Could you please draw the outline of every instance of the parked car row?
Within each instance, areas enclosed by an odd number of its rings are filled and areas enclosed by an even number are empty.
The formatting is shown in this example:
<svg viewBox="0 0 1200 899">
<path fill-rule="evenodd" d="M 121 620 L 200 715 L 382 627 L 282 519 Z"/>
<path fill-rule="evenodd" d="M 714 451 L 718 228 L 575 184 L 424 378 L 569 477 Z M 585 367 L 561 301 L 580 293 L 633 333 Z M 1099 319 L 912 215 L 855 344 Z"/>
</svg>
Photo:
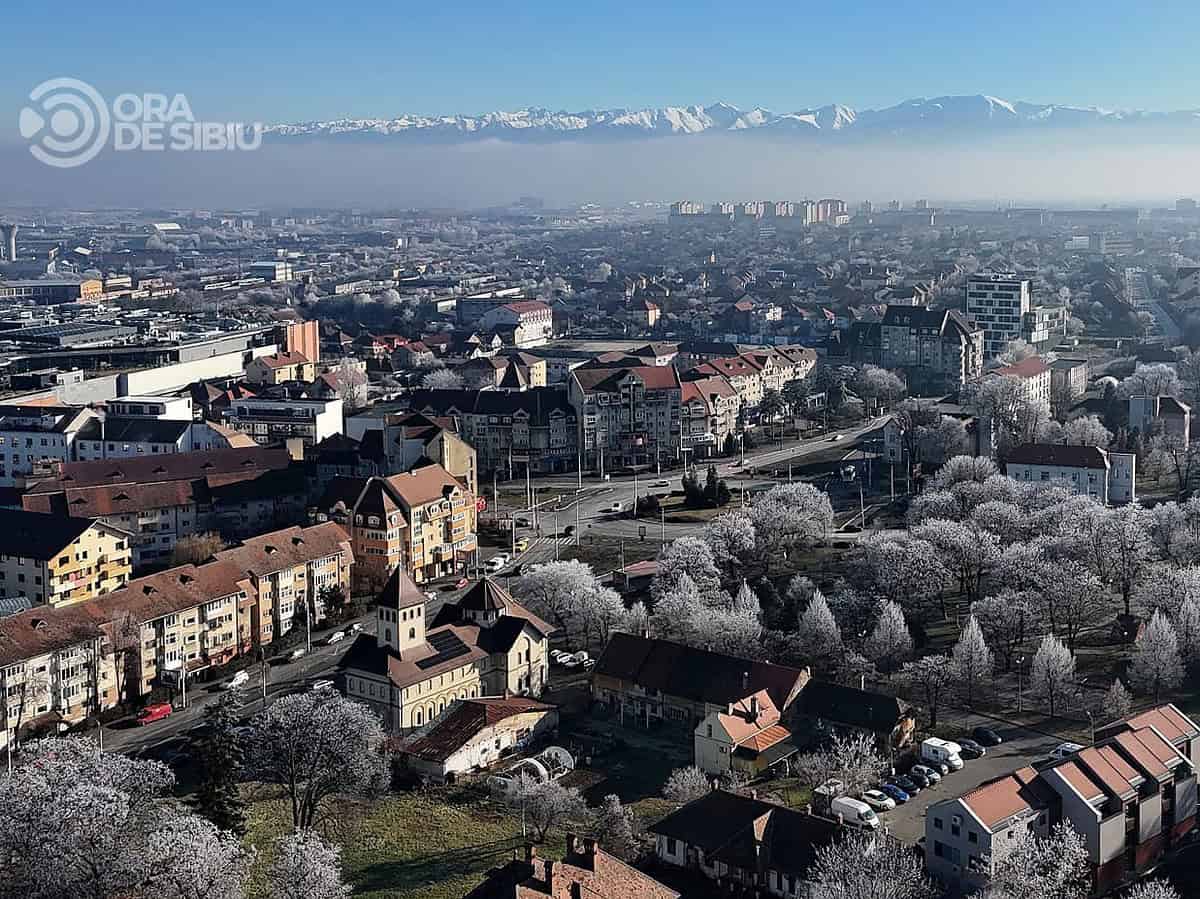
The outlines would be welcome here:
<svg viewBox="0 0 1200 899">
<path fill-rule="evenodd" d="M 585 651 L 572 652 L 558 649 L 549 652 L 551 662 L 569 670 L 580 669 L 589 670 L 595 666 L 595 660 Z"/>
<path fill-rule="evenodd" d="M 918 750 L 918 761 L 905 772 L 894 775 L 876 789 L 867 790 L 862 795 L 862 801 L 876 811 L 888 811 L 908 801 L 922 790 L 936 785 L 946 776 L 963 768 L 965 760 L 977 759 L 985 755 L 988 747 L 999 745 L 1003 740 L 993 729 L 978 726 L 972 733 L 972 737 L 953 741 L 932 737 L 923 741 Z"/>
</svg>

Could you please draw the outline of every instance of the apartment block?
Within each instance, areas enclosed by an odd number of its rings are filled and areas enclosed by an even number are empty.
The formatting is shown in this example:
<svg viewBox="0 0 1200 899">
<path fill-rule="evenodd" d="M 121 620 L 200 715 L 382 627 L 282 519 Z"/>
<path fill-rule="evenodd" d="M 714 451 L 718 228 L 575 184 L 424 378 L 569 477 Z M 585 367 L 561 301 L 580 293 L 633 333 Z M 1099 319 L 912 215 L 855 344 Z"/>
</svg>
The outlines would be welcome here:
<svg viewBox="0 0 1200 899">
<path fill-rule="evenodd" d="M 22 486 L 30 480 L 53 475 L 57 464 L 74 460 L 74 442 L 79 432 L 95 415 L 91 410 L 72 407 L 0 405 L 0 486 Z"/>
<path fill-rule="evenodd" d="M 396 568 L 403 568 L 418 584 L 460 571 L 476 553 L 476 496 L 460 481 L 439 465 L 430 465 L 390 477 L 336 478 L 329 486 L 318 505 L 317 519 L 341 522 L 351 537 L 357 563 L 356 586 L 361 591 L 379 590 Z"/>
<path fill-rule="evenodd" d="M 224 413 L 224 423 L 234 430 L 249 435 L 257 444 L 264 445 L 298 439 L 306 446 L 314 446 L 334 434 L 343 433 L 343 404 L 341 399 L 282 399 L 249 397 L 235 400 Z"/>
<path fill-rule="evenodd" d="M 1030 444 L 1021 445 L 1012 451 L 1006 461 L 1008 477 L 1022 482 L 1064 487 L 1074 493 L 1091 497 L 1104 504 L 1133 502 L 1136 498 L 1136 454 L 1112 452 L 1100 447 L 1056 444 Z"/>
<path fill-rule="evenodd" d="M 741 403 L 741 398 L 726 378 L 717 375 L 681 382 L 681 428 L 682 452 L 692 454 L 691 459 L 704 459 L 721 452 L 727 438 L 737 432 Z"/>
<path fill-rule="evenodd" d="M 23 597 L 31 604 L 57 606 L 85 601 L 120 588 L 127 583 L 131 573 L 131 535 L 96 519 L 72 518 L 13 509 L 0 509 L 0 596 Z"/>
<path fill-rule="evenodd" d="M 904 369 L 913 390 L 954 391 L 981 374 L 983 365 L 984 330 L 956 310 L 932 310 L 924 307 L 889 305 L 880 325 L 880 351 L 878 364 L 888 369 Z"/>
<path fill-rule="evenodd" d="M 1001 353 L 1007 343 L 1020 337 L 1026 314 L 1032 307 L 1032 293 L 1030 280 L 1011 273 L 978 273 L 968 277 L 965 292 L 964 310 L 967 316 L 984 330 L 984 358 L 991 358 Z"/>
<path fill-rule="evenodd" d="M 577 414 L 579 425 L 579 447 L 586 467 L 600 471 L 622 466 L 651 465 L 658 461 L 677 459 L 681 456 L 681 384 L 677 370 L 668 366 L 639 366 L 630 368 L 582 368 L 572 371 L 568 385 L 568 397 Z"/>
<path fill-rule="evenodd" d="M 290 381 L 312 382 L 316 376 L 316 364 L 304 353 L 297 351 L 286 351 L 258 357 L 250 361 L 245 368 L 246 381 L 250 384 L 258 386 L 275 385 Z"/>
</svg>

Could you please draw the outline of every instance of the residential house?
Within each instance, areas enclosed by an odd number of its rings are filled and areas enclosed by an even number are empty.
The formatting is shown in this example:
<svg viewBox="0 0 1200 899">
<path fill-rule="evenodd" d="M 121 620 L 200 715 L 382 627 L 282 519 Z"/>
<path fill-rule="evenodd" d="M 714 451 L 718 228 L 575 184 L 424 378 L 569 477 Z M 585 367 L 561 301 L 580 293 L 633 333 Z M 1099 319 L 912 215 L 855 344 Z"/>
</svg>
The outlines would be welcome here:
<svg viewBox="0 0 1200 899">
<path fill-rule="evenodd" d="M 1187 446 L 1190 441 L 1190 406 L 1174 397 L 1166 395 L 1138 395 L 1129 397 L 1129 427 L 1144 436 L 1151 435 L 1162 435 L 1174 445 L 1181 447 Z"/>
<path fill-rule="evenodd" d="M 1051 399 L 1051 379 L 1050 368 L 1039 356 L 1032 356 L 1007 366 L 994 369 L 989 374 L 996 376 L 1017 378 L 1020 383 L 1023 397 L 1030 402 L 1044 402 L 1048 407 Z"/>
<path fill-rule="evenodd" d="M 1013 480 L 1063 487 L 1077 494 L 1092 497 L 1105 504 L 1134 502 L 1136 498 L 1136 454 L 1115 452 L 1094 446 L 1025 443 L 1012 450 L 1006 460 L 1006 472 Z"/>
<path fill-rule="evenodd" d="M 543 345 L 554 338 L 553 312 L 550 306 L 543 302 L 533 300 L 511 302 L 491 309 L 482 315 L 477 322 L 480 329 L 487 330 L 512 331 L 512 345 L 520 349 L 524 349 Z"/>
<path fill-rule="evenodd" d="M 427 621 L 426 597 L 403 569 L 396 569 L 378 599 L 376 635 L 360 634 L 338 664 L 346 677 L 346 696 L 367 705 L 393 734 L 405 735 L 438 720 L 454 703 L 489 696 L 540 696 L 548 682 L 548 637 L 555 629 L 518 604 L 499 584 L 485 576 L 457 601 L 445 604 L 432 622 Z"/>
<path fill-rule="evenodd" d="M 291 381 L 312 382 L 316 377 L 316 363 L 303 353 L 298 351 L 287 351 L 256 357 L 245 365 L 245 378 L 248 383 L 255 386 L 276 385 Z"/>
<path fill-rule="evenodd" d="M 73 518 L 14 509 L 0 509 L 0 597 L 26 597 L 32 604 L 58 606 L 86 601 L 120 588 L 131 576 L 131 534 L 93 518 Z"/>
<path fill-rule="evenodd" d="M 1086 393 L 1088 380 L 1089 367 L 1087 359 L 1075 359 L 1062 357 L 1050 362 L 1051 376 L 1051 397 L 1054 403 L 1067 408 Z"/>
<path fill-rule="evenodd" d="M 901 749 L 912 742 L 915 726 L 915 719 L 906 702 L 893 696 L 825 681 L 809 680 L 800 695 L 796 713 L 816 732 L 847 731 L 869 734 L 875 738 L 879 745 L 893 751 Z"/>
<path fill-rule="evenodd" d="M 476 552 L 476 497 L 465 485 L 439 465 L 431 464 L 395 476 L 366 478 L 339 478 L 330 483 L 317 508 L 317 520 L 341 521 L 351 536 L 357 562 L 356 590 L 377 590 L 400 567 L 420 583 L 459 571 Z"/>
<path fill-rule="evenodd" d="M 666 887 L 650 876 L 600 848 L 594 840 L 567 835 L 567 851 L 561 862 L 540 857 L 533 846 L 527 844 L 522 858 L 513 860 L 488 872 L 485 881 L 465 895 L 464 899 L 678 899 L 679 893 Z"/>
<path fill-rule="evenodd" d="M 260 446 L 297 440 L 305 446 L 310 447 L 343 430 L 343 402 L 340 398 L 326 399 L 294 399 L 262 397 L 235 400 L 224 412 L 224 421 L 231 429 L 250 435 Z"/>
<path fill-rule="evenodd" d="M 736 772 L 752 779 L 762 775 L 769 769 L 784 762 L 797 752 L 789 731 L 781 722 L 781 716 L 766 690 L 762 690 L 729 705 L 725 710 L 710 712 L 697 726 L 694 733 L 695 766 L 711 776 L 726 775 Z"/>
<path fill-rule="evenodd" d="M 478 493 L 478 466 L 476 449 L 458 434 L 455 418 L 433 416 L 418 412 L 355 416 L 347 420 L 347 430 L 350 436 L 362 442 L 353 448 L 354 462 L 366 459 L 374 463 L 371 474 L 389 475 L 407 471 L 429 462 L 436 462 L 469 487 L 472 493 Z M 351 475 L 356 471 L 346 470 L 334 474 Z M 330 478 L 321 477 L 323 483 Z"/>
<path fill-rule="evenodd" d="M 716 789 L 663 818 L 647 829 L 655 838 L 656 861 L 661 864 L 694 871 L 716 883 L 722 894 L 763 895 L 800 899 L 810 896 L 805 880 L 818 850 L 831 844 L 844 830 L 836 821 L 750 797 Z"/>
<path fill-rule="evenodd" d="M 409 770 L 437 782 L 453 781 L 455 776 L 484 768 L 536 741 L 547 738 L 558 726 L 558 708 L 527 697 L 513 696 L 456 700 L 444 715 L 400 746 L 398 755 Z"/>
<path fill-rule="evenodd" d="M 648 727 L 669 723 L 691 734 L 699 723 L 713 712 L 727 713 L 730 706 L 764 690 L 779 713 L 785 714 L 810 679 L 807 670 L 735 657 L 679 644 L 620 632 L 613 635 L 592 672 L 592 699 L 604 707 L 608 716 L 626 725 Z"/>
</svg>

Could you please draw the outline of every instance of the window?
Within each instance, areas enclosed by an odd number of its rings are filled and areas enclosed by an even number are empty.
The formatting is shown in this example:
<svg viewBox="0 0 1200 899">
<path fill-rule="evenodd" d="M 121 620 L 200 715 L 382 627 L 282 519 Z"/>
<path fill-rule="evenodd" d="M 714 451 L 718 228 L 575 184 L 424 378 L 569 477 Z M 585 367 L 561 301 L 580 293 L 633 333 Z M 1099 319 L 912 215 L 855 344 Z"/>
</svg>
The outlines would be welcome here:
<svg viewBox="0 0 1200 899">
<path fill-rule="evenodd" d="M 677 854 L 677 841 L 673 838 L 667 838 L 666 843 L 666 853 L 673 856 Z"/>
<path fill-rule="evenodd" d="M 936 817 L 933 820 L 934 828 L 939 830 L 943 830 L 943 819 Z"/>
<path fill-rule="evenodd" d="M 978 833 L 972 830 L 968 832 L 968 842 L 974 844 L 978 844 Z"/>
</svg>

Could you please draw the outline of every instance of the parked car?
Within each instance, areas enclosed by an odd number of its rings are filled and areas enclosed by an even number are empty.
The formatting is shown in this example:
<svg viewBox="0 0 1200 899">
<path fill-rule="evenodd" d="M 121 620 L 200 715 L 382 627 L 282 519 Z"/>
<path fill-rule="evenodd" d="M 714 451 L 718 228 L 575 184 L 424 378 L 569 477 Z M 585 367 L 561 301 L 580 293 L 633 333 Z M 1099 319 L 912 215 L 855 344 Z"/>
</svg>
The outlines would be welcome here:
<svg viewBox="0 0 1200 899">
<path fill-rule="evenodd" d="M 328 635 L 325 639 L 325 645 L 333 645 L 344 640 L 346 637 L 346 632 L 339 630 Z"/>
<path fill-rule="evenodd" d="M 173 713 L 173 708 L 170 703 L 159 703 L 146 706 L 137 716 L 138 724 L 144 726 L 168 717 Z"/>
<path fill-rule="evenodd" d="M 910 795 L 898 786 L 894 784 L 889 783 L 881 786 L 879 790 L 899 805 L 909 801 Z"/>
<path fill-rule="evenodd" d="M 931 785 L 940 782 L 942 775 L 936 770 L 926 765 L 914 765 L 909 774 L 910 777 L 924 777 Z"/>
<path fill-rule="evenodd" d="M 423 592 L 427 600 L 432 601 L 437 600 L 437 592 L 430 590 Z"/>
<path fill-rule="evenodd" d="M 946 775 L 952 770 L 959 770 L 964 766 L 960 754 L 960 744 L 935 737 L 929 737 L 922 742 L 919 749 L 921 761 L 931 766 L 938 767 Z"/>
<path fill-rule="evenodd" d="M 469 579 L 465 577 L 461 577 L 454 585 L 454 589 L 463 589 L 469 585 Z"/>
<path fill-rule="evenodd" d="M 670 488 L 670 481 L 663 479 L 654 482 L 652 486 L 656 488 Z"/>
<path fill-rule="evenodd" d="M 523 552 L 527 550 L 529 546 L 529 542 L 528 538 L 521 538 L 515 542 L 515 549 L 519 552 Z"/>
<path fill-rule="evenodd" d="M 915 768 L 915 765 L 905 776 L 918 787 L 922 789 L 928 788 L 933 785 L 933 781 Z"/>
<path fill-rule="evenodd" d="M 298 660 L 306 655 L 306 648 L 300 647 L 293 650 L 285 657 L 287 662 L 293 662 Z"/>
<path fill-rule="evenodd" d="M 1065 742 L 1055 747 L 1050 753 L 1050 757 L 1057 760 L 1064 759 L 1080 751 L 1084 748 L 1082 745 L 1071 742 Z"/>
<path fill-rule="evenodd" d="M 862 795 L 862 801 L 871 807 L 876 812 L 892 810 L 896 807 L 896 801 L 880 790 L 865 790 Z"/>
<path fill-rule="evenodd" d="M 612 503 L 608 511 L 613 514 L 618 514 L 622 512 L 623 506 L 621 502 L 617 501 Z"/>
<path fill-rule="evenodd" d="M 550 660 L 554 663 L 561 663 L 563 659 L 571 655 L 569 652 L 558 649 L 553 649 L 548 652 Z"/>
<path fill-rule="evenodd" d="M 874 811 L 867 803 L 848 797 L 837 797 L 830 803 L 830 814 L 834 816 L 840 815 L 843 823 L 848 826 L 866 830 L 876 830 L 879 826 L 879 820 Z"/>
<path fill-rule="evenodd" d="M 997 732 L 987 727 L 981 726 L 975 728 L 972 732 L 972 738 L 984 747 L 994 747 L 1002 744 L 1003 740 Z"/>
<path fill-rule="evenodd" d="M 225 685 L 225 689 L 232 690 L 237 688 L 248 682 L 249 678 L 249 674 L 247 670 L 242 670 L 235 673 L 229 681 Z"/>
<path fill-rule="evenodd" d="M 327 679 L 320 679 L 313 682 L 310 687 L 310 692 L 318 692 L 331 691 L 335 689 L 335 684 L 333 680 Z"/>
<path fill-rule="evenodd" d="M 355 622 L 350 625 L 348 629 L 348 633 L 357 633 L 361 632 L 363 628 L 363 624 L 360 622 Z"/>
<path fill-rule="evenodd" d="M 960 747 L 960 756 L 964 759 L 968 760 L 980 758 L 986 754 L 986 748 L 974 740 L 970 739 L 962 739 L 957 741 Z"/>
<path fill-rule="evenodd" d="M 517 527 L 530 527 L 531 523 L 529 519 L 524 517 L 519 517 L 515 519 L 515 523 Z"/>
<path fill-rule="evenodd" d="M 914 779 L 906 775 L 899 775 L 891 780 L 889 783 L 897 787 L 906 793 L 911 797 L 919 793 L 923 787 Z"/>
<path fill-rule="evenodd" d="M 829 442 L 834 442 L 839 441 L 843 439 L 843 435 L 839 434 L 835 434 L 829 437 Z"/>
<path fill-rule="evenodd" d="M 486 570 L 490 573 L 497 573 L 503 569 L 507 561 L 508 560 L 501 556 L 490 558 L 485 564 Z"/>
</svg>

